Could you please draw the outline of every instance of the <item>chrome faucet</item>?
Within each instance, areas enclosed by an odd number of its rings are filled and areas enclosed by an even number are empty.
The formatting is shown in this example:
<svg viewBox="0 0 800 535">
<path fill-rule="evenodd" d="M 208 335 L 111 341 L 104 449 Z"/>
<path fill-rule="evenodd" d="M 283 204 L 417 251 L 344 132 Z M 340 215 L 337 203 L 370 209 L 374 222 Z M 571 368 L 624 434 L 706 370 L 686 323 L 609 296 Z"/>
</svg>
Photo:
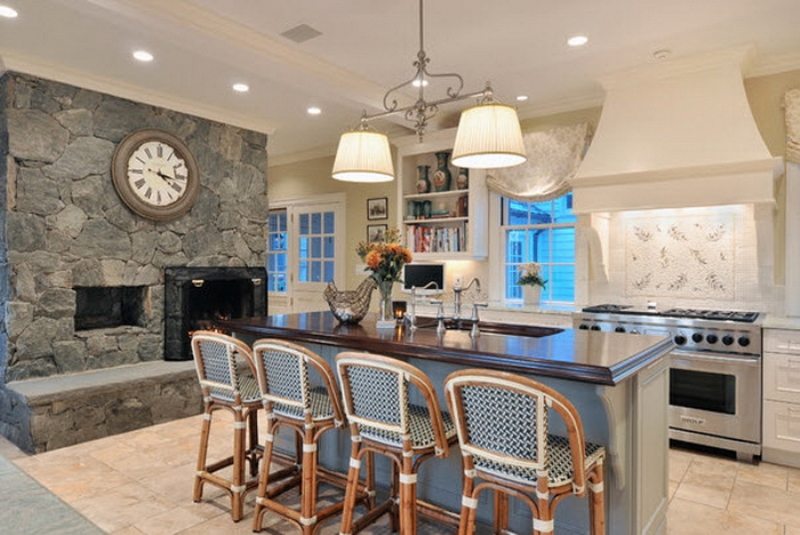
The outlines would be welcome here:
<svg viewBox="0 0 800 535">
<path fill-rule="evenodd" d="M 461 295 L 463 291 L 468 290 L 474 285 L 476 286 L 476 290 L 479 294 L 481 290 L 481 285 L 479 280 L 477 277 L 473 277 L 467 285 L 463 287 L 457 284 L 454 288 L 454 319 L 459 319 L 461 315 Z"/>
<path fill-rule="evenodd" d="M 406 312 L 403 317 L 404 322 L 408 322 L 410 330 L 412 331 L 416 329 L 416 295 L 417 287 L 412 285 L 411 292 L 411 313 Z M 437 289 L 440 289 L 436 281 L 431 281 L 418 289 L 422 290 L 427 289 L 433 286 Z"/>
</svg>

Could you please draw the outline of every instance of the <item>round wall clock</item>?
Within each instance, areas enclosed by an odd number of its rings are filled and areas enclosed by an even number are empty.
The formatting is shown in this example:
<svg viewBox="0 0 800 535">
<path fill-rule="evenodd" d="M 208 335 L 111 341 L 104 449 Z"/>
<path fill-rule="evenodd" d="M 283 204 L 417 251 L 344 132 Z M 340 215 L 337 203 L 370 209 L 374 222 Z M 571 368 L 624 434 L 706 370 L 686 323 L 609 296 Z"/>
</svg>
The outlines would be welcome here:
<svg viewBox="0 0 800 535">
<path fill-rule="evenodd" d="M 112 159 L 112 175 L 113 183 L 121 199 L 134 212 L 144 217 L 159 221 L 166 221 L 176 218 L 189 210 L 196 200 L 200 185 L 199 168 L 193 155 L 186 144 L 179 138 L 167 132 L 156 129 L 141 129 L 128 134 L 117 146 Z"/>
</svg>

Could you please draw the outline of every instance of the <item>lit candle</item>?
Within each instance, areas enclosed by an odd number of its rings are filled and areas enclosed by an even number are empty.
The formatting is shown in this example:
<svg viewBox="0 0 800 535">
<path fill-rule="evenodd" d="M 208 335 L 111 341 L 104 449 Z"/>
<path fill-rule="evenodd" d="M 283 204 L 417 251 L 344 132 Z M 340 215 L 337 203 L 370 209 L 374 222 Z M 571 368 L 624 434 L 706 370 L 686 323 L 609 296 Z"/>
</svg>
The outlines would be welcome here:
<svg viewBox="0 0 800 535">
<path fill-rule="evenodd" d="M 396 320 L 402 320 L 406 311 L 406 301 L 393 301 L 392 304 L 393 314 Z"/>
</svg>

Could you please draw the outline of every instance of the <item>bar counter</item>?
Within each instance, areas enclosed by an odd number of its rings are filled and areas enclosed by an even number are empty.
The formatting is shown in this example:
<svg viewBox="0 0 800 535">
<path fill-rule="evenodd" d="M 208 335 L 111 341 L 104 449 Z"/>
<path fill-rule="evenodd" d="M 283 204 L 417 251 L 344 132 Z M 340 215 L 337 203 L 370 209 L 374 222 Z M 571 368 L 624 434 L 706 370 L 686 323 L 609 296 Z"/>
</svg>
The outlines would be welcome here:
<svg viewBox="0 0 800 535">
<path fill-rule="evenodd" d="M 480 322 L 480 336 L 472 338 L 467 324 L 461 329 L 449 329 L 440 336 L 437 332 L 435 318 L 418 318 L 416 330 L 399 325 L 393 329 L 375 329 L 376 315 L 367 315 L 358 325 L 340 324 L 329 311 L 228 320 L 216 320 L 215 324 L 223 330 L 260 337 L 272 337 L 388 354 L 395 356 L 434 360 L 465 366 L 483 367 L 589 383 L 612 386 L 637 373 L 672 348 L 672 341 L 663 337 L 642 335 L 636 336 L 598 331 Z"/>
<path fill-rule="evenodd" d="M 665 337 L 482 322 L 480 335 L 472 339 L 468 328 L 437 333 L 435 318 L 418 318 L 418 329 L 412 330 L 406 326 L 385 330 L 375 329 L 376 315 L 368 315 L 357 325 L 340 324 L 329 311 L 229 320 L 215 320 L 215 326 L 251 343 L 258 338 L 279 338 L 302 344 L 323 357 L 334 368 L 337 353 L 348 350 L 368 351 L 400 358 L 424 371 L 436 387 L 441 405 L 445 403 L 443 387 L 446 376 L 454 371 L 471 367 L 500 369 L 529 376 L 559 391 L 577 407 L 582 419 L 586 440 L 604 445 L 607 452 L 605 488 L 607 534 L 665 535 L 668 491 L 668 429 L 667 418 L 668 390 L 668 355 L 674 344 Z M 449 457 L 423 464 L 417 489 L 420 498 L 455 512 L 460 510 L 461 459 L 456 447 Z M 556 515 L 556 534 L 588 534 L 588 505 L 585 499 L 569 497 L 560 502 Z M 319 449 L 323 465 L 345 471 L 349 455 L 349 437 L 341 432 Z M 510 517 L 512 531 L 530 532 L 530 515 L 527 508 L 512 501 Z M 491 500 L 481 499 L 478 508 L 478 521 L 492 522 Z M 388 482 L 388 464 L 377 464 L 378 482 Z M 551 418 L 551 432 L 561 434 L 560 419 Z M 291 449 L 288 439 L 282 446 Z"/>
</svg>

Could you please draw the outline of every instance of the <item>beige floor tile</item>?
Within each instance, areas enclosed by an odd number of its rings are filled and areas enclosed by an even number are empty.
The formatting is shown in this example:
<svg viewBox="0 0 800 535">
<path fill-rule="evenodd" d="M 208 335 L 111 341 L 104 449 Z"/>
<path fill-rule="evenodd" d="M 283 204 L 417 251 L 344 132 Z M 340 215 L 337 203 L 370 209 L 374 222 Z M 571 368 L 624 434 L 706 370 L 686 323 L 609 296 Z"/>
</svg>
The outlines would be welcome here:
<svg viewBox="0 0 800 535">
<path fill-rule="evenodd" d="M 175 508 L 176 504 L 157 495 L 139 484 L 132 483 L 115 488 L 112 492 L 106 492 L 67 502 L 73 507 L 102 529 L 111 532 L 136 523 L 141 519 L 155 516 Z"/>
<path fill-rule="evenodd" d="M 701 504 L 723 510 L 727 508 L 731 494 L 731 490 L 717 488 L 705 485 L 686 482 L 684 480 L 678 487 L 674 494 L 672 501 L 681 500 Z"/>
<path fill-rule="evenodd" d="M 148 535 L 147 533 L 143 532 L 136 528 L 132 526 L 128 526 L 114 531 L 109 535 Z"/>
<path fill-rule="evenodd" d="M 763 519 L 742 514 L 738 512 L 722 510 L 696 503 L 676 498 L 670 504 L 668 515 L 668 524 L 667 535 L 783 535 L 783 528 L 781 524 Z"/>
<path fill-rule="evenodd" d="M 787 490 L 789 469 L 773 464 L 763 462 L 758 464 L 752 464 L 744 463 L 740 464 L 737 473 L 737 482 L 741 482 L 772 487 L 783 490 Z"/>
<path fill-rule="evenodd" d="M 797 495 L 784 490 L 741 482 L 737 482 L 734 487 L 729 505 L 730 510 L 786 524 L 800 526 L 800 509 Z"/>
<path fill-rule="evenodd" d="M 800 535 L 800 527 L 796 527 L 788 525 L 786 525 L 785 528 L 784 535 Z"/>
<path fill-rule="evenodd" d="M 210 519 L 198 513 L 196 507 L 194 510 L 184 507 L 177 507 L 175 508 L 153 516 L 144 518 L 136 522 L 133 526 L 141 531 L 150 535 L 172 535 L 195 527 Z"/>
<path fill-rule="evenodd" d="M 671 481 L 680 481 L 686 473 L 693 459 L 692 455 L 681 450 L 670 450 L 669 455 L 669 477 Z"/>
</svg>

